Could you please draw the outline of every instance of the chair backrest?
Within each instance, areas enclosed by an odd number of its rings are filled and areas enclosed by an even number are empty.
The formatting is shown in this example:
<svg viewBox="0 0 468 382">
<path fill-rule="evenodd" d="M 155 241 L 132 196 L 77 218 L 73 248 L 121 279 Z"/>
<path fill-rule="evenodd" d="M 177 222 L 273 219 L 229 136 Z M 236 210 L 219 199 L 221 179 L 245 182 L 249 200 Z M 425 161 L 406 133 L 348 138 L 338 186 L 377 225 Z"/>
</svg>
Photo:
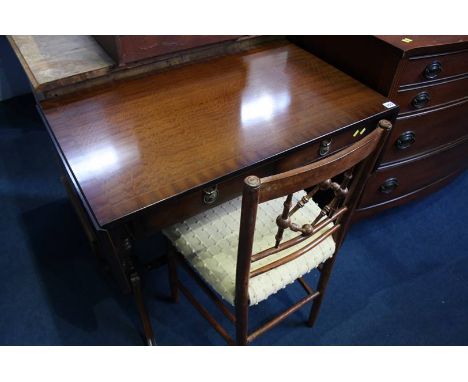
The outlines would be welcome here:
<svg viewBox="0 0 468 382">
<path fill-rule="evenodd" d="M 355 208 L 370 171 L 374 166 L 391 128 L 391 122 L 382 119 L 375 130 L 359 141 L 334 154 L 305 166 L 264 178 L 249 176 L 244 181 L 236 276 L 236 303 L 248 304 L 248 287 L 249 279 L 276 268 L 305 254 L 332 234 L 336 244 L 335 254 L 343 241 L 352 212 Z M 275 221 L 278 227 L 274 246 L 255 254 L 252 253 L 258 204 L 285 196 L 284 209 Z M 292 216 L 312 198 L 323 192 L 331 192 L 331 199 L 322 207 L 319 215 L 308 224 L 300 226 L 293 222 Z M 312 241 L 308 240 L 306 244 L 298 249 L 251 272 L 251 263 L 280 252 L 299 244 L 320 232 Z M 307 193 L 296 205 L 292 207 L 293 193 L 304 189 Z M 297 232 L 297 236 L 282 243 L 283 232 L 288 229 Z"/>
</svg>

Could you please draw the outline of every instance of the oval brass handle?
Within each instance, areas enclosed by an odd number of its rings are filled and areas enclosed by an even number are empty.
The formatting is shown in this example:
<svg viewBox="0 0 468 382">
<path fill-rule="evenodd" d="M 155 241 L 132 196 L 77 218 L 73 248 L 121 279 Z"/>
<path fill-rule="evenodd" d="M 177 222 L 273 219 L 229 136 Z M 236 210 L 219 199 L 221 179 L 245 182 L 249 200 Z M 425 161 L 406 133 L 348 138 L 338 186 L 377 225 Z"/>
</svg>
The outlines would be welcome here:
<svg viewBox="0 0 468 382">
<path fill-rule="evenodd" d="M 433 79 L 435 78 L 441 73 L 442 69 L 442 64 L 438 61 L 433 61 L 433 62 L 427 65 L 424 71 L 424 75 L 426 79 Z"/>
<path fill-rule="evenodd" d="M 320 143 L 319 154 L 321 156 L 327 155 L 330 151 L 331 147 L 331 138 L 325 140 Z"/>
<path fill-rule="evenodd" d="M 402 150 L 407 148 L 411 146 L 415 141 L 415 133 L 412 131 L 406 131 L 399 136 L 395 144 L 398 149 Z"/>
<path fill-rule="evenodd" d="M 428 104 L 430 100 L 430 96 L 428 92 L 424 91 L 425 92 L 421 92 L 414 97 L 411 103 L 414 108 L 419 109 L 424 107 Z"/>
<path fill-rule="evenodd" d="M 389 178 L 380 186 L 379 190 L 383 193 L 388 194 L 395 190 L 398 187 L 399 183 L 397 179 L 398 178 Z"/>
<path fill-rule="evenodd" d="M 219 194 L 219 192 L 217 186 L 214 186 L 203 190 L 203 202 L 208 205 L 210 205 L 216 202 L 218 198 Z"/>
</svg>

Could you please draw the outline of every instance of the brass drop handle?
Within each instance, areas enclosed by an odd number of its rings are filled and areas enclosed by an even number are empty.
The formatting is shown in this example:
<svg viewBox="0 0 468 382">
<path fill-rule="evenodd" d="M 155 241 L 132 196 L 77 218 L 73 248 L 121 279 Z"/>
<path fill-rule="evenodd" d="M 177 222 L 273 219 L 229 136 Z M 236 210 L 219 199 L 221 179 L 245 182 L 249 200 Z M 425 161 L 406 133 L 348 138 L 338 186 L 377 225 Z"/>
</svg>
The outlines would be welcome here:
<svg viewBox="0 0 468 382">
<path fill-rule="evenodd" d="M 381 193 L 388 194 L 395 190 L 399 185 L 397 178 L 389 178 L 381 185 L 379 189 Z"/>
<path fill-rule="evenodd" d="M 218 198 L 219 194 L 219 190 L 218 190 L 217 186 L 212 186 L 214 187 L 210 187 L 203 190 L 203 200 L 204 204 L 210 205 L 216 202 Z"/>
<path fill-rule="evenodd" d="M 438 61 L 433 61 L 433 62 L 427 65 L 424 71 L 424 75 L 426 79 L 433 79 L 435 78 L 441 73 L 442 69 L 442 64 Z"/>
<path fill-rule="evenodd" d="M 332 142 L 331 138 L 323 140 L 320 144 L 319 153 L 320 156 L 324 156 L 328 154 L 330 152 L 331 146 L 331 142 Z"/>
<path fill-rule="evenodd" d="M 415 133 L 412 131 L 407 131 L 405 132 L 404 132 L 400 135 L 395 143 L 397 148 L 401 150 L 405 149 L 411 146 L 415 141 Z"/>
<path fill-rule="evenodd" d="M 419 109 L 424 107 L 428 104 L 430 100 L 430 96 L 428 92 L 424 91 L 422 92 L 421 92 L 414 97 L 411 103 L 414 108 Z"/>
</svg>

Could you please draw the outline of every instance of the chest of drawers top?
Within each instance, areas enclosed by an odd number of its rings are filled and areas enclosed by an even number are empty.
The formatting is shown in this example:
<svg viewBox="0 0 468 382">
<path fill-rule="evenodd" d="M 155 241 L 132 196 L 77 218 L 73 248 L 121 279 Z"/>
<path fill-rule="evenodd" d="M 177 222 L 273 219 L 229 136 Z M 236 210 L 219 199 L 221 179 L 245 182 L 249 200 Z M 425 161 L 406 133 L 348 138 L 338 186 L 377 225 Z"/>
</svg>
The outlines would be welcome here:
<svg viewBox="0 0 468 382">
<path fill-rule="evenodd" d="M 319 52 L 322 58 L 382 93 L 392 98 L 400 88 L 430 85 L 468 75 L 468 36 L 297 36 L 294 41 L 312 52 Z"/>
<path fill-rule="evenodd" d="M 457 50 L 468 49 L 468 36 L 464 35 L 378 35 L 376 36 L 370 36 L 382 41 L 400 51 L 401 56 L 407 58 L 416 56 L 420 56 L 428 54 L 450 52 Z"/>
</svg>

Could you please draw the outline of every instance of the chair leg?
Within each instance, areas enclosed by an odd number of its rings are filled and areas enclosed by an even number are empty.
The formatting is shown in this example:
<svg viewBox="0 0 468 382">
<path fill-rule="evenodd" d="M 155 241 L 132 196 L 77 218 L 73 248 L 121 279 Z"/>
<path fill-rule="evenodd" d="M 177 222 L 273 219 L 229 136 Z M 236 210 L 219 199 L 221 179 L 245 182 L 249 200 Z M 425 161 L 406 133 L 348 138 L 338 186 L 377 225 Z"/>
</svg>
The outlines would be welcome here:
<svg viewBox="0 0 468 382">
<path fill-rule="evenodd" d="M 235 305 L 236 320 L 235 324 L 236 328 L 236 345 L 243 346 L 247 345 L 248 329 L 248 310 L 249 308 L 248 301 L 245 302 L 237 303 Z"/>
<path fill-rule="evenodd" d="M 335 256 L 324 263 L 319 280 L 317 290 L 320 294 L 313 302 L 307 324 L 309 327 L 313 327 L 318 316 L 319 312 L 323 299 L 324 295 L 331 273 L 335 260 Z"/>
<path fill-rule="evenodd" d="M 168 261 L 169 279 L 172 301 L 176 304 L 179 300 L 179 289 L 178 285 L 177 266 L 177 260 L 176 258 L 177 254 L 174 247 L 170 244 L 168 251 L 167 261 Z"/>
</svg>

